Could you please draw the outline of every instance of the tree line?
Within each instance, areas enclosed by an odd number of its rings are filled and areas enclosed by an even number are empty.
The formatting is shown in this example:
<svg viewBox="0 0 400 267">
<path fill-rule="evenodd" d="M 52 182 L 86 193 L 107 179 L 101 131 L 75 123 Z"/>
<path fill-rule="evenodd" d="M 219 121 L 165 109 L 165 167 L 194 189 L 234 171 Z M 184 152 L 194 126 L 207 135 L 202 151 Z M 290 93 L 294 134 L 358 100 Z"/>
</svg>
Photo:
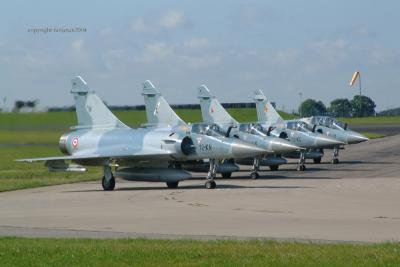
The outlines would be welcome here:
<svg viewBox="0 0 400 267">
<path fill-rule="evenodd" d="M 375 109 L 376 105 L 374 101 L 370 98 L 366 96 L 362 96 L 356 95 L 351 100 L 344 98 L 339 98 L 334 100 L 330 102 L 330 106 L 326 107 L 323 102 L 312 99 L 307 99 L 300 104 L 299 110 L 299 114 L 301 117 L 305 117 L 323 115 L 327 115 L 335 117 L 365 117 L 372 116 L 376 115 Z"/>
</svg>

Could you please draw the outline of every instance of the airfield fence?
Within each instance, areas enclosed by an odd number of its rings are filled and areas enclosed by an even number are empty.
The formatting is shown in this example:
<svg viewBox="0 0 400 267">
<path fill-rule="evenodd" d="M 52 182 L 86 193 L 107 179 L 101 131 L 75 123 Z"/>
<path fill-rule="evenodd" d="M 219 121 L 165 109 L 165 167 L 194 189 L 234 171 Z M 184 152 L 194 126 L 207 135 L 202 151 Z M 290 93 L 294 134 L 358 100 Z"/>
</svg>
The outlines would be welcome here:
<svg viewBox="0 0 400 267">
<path fill-rule="evenodd" d="M 129 105 L 121 106 L 115 106 L 111 105 L 113 106 L 108 106 L 111 110 L 115 111 L 134 110 L 144 110 L 145 106 L 144 105 L 140 105 L 128 106 Z M 223 108 L 255 108 L 255 103 L 248 102 L 250 103 L 222 103 Z M 174 109 L 200 109 L 200 105 L 198 104 L 173 104 L 170 106 Z M 65 107 L 52 107 L 48 109 L 49 112 L 70 111 L 74 111 L 76 107 L 72 106 L 69 106 Z M 273 104 L 275 107 L 274 103 Z"/>
</svg>

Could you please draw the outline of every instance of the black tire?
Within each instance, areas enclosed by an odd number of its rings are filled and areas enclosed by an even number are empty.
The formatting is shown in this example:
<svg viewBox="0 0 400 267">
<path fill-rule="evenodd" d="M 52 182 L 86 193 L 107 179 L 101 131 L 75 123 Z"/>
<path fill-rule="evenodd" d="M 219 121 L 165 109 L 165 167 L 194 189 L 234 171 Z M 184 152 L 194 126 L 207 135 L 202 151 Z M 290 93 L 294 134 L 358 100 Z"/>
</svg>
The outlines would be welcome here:
<svg viewBox="0 0 400 267">
<path fill-rule="evenodd" d="M 339 163 L 339 159 L 335 158 L 337 159 L 333 159 L 332 162 L 332 164 L 338 164 Z"/>
<path fill-rule="evenodd" d="M 221 173 L 222 177 L 225 178 L 231 178 L 232 173 L 230 172 L 224 172 L 226 173 Z"/>
<path fill-rule="evenodd" d="M 320 164 L 322 159 L 321 157 L 317 158 L 314 158 L 313 160 L 314 164 Z"/>
<path fill-rule="evenodd" d="M 305 171 L 306 170 L 306 166 L 304 165 L 300 165 L 297 167 L 297 171 Z"/>
<path fill-rule="evenodd" d="M 257 172 L 253 172 L 250 174 L 250 178 L 253 179 L 258 179 L 259 178 L 259 174 Z"/>
<path fill-rule="evenodd" d="M 179 181 L 176 181 L 172 182 L 166 182 L 168 188 L 174 189 L 178 188 Z"/>
<path fill-rule="evenodd" d="M 103 176 L 102 181 L 102 186 L 104 191 L 113 191 L 115 187 L 115 179 L 113 176 L 111 179 L 107 184 L 105 177 L 106 176 Z"/>
<path fill-rule="evenodd" d="M 216 184 L 215 181 L 211 180 L 207 180 L 209 181 L 206 181 L 205 185 L 206 189 L 214 189 L 216 188 Z"/>
<path fill-rule="evenodd" d="M 268 167 L 271 169 L 269 170 L 273 171 L 277 171 L 279 169 L 279 165 L 272 165 Z"/>
</svg>

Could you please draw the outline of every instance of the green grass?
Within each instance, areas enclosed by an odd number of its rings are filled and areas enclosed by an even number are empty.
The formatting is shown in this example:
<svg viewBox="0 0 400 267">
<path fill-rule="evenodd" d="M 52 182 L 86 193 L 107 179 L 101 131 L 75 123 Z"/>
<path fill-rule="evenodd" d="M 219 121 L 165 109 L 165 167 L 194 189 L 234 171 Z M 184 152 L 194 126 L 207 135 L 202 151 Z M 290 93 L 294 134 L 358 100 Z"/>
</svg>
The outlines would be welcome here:
<svg viewBox="0 0 400 267">
<path fill-rule="evenodd" d="M 48 172 L 47 166 L 46 168 L 43 162 L 30 163 L 16 162 L 15 159 L 52 156 L 60 156 L 62 155 L 58 148 L 58 140 L 63 131 L 57 130 L 17 130 L 0 130 L 0 192 L 5 191 L 45 186 L 83 181 L 98 180 L 102 177 L 101 168 L 89 168 L 88 172 L 82 173 L 52 172 Z"/>
<path fill-rule="evenodd" d="M 37 113 L 0 113 L 0 129 L 15 130 L 37 130 L 44 131 L 49 129 L 64 130 L 68 129 L 68 127 L 76 124 L 75 112 L 41 112 Z"/>
<path fill-rule="evenodd" d="M 166 240 L 126 239 L 65 239 L 9 238 L 0 238 L 0 266 L 7 266 L 278 266 L 350 266 L 400 266 L 400 244 L 373 244 L 369 245 L 349 244 L 323 244 L 265 241 L 202 241 L 180 240 L 174 241 Z"/>
<path fill-rule="evenodd" d="M 59 130 L 65 131 L 71 126 L 76 125 L 76 121 L 75 112 L 50 112 L 46 113 L 0 113 L 0 129 L 15 130 Z M 340 120 L 352 124 L 400 124 L 400 116 L 396 116 L 392 117 L 377 117 L 355 118 L 337 118 Z M 145 114 L 145 110 L 132 110 L 130 111 L 118 111 L 114 112 L 123 122 L 131 126 L 138 126 L 146 122 Z M 227 110 L 234 118 L 241 122 L 256 121 L 256 112 L 255 108 L 233 108 Z M 199 109 L 179 109 L 175 111 L 187 122 L 201 122 L 201 113 Z M 292 119 L 296 116 L 283 112 L 279 112 L 284 119 Z"/>
<path fill-rule="evenodd" d="M 338 118 L 338 120 L 345 122 L 346 122 L 351 125 L 359 125 L 378 124 L 400 124 L 400 116 L 390 116 L 386 117 L 375 117 L 355 118 Z"/>
<path fill-rule="evenodd" d="M 57 146 L 59 139 L 63 132 L 64 131 L 58 130 L 0 130 L 0 145 L 29 145 L 37 144 Z"/>
<path fill-rule="evenodd" d="M 48 130 L 55 130 L 66 131 L 71 126 L 76 125 L 76 119 L 75 112 L 47 112 L 42 113 L 0 113 L 0 130 L 37 130 L 41 131 Z M 128 125 L 133 126 L 138 126 L 146 122 L 145 110 L 131 110 L 129 111 L 117 111 L 113 113 L 122 121 Z M 253 108 L 236 108 L 227 110 L 233 117 L 239 121 L 256 121 L 256 110 Z M 201 117 L 201 113 L 199 109 L 179 109 L 175 111 L 185 121 L 193 123 L 202 121 Z M 280 112 L 284 119 L 290 119 L 295 118 L 291 115 L 283 112 Z"/>
<path fill-rule="evenodd" d="M 374 139 L 386 137 L 385 136 L 384 134 L 376 133 L 366 132 L 362 132 L 362 134 L 370 139 Z"/>
<path fill-rule="evenodd" d="M 102 177 L 101 168 L 89 168 L 88 172 L 82 173 L 52 172 L 48 172 L 47 166 L 46 168 L 43 162 L 31 163 L 16 162 L 14 159 L 34 157 L 56 156 L 61 154 L 56 146 L 40 145 L 19 146 L 19 147 L 14 146 L 6 147 L 8 146 L 1 147 L 0 162 L 0 192 L 5 191 L 28 188 L 38 187 L 59 184 L 83 181 L 98 180 Z"/>
</svg>

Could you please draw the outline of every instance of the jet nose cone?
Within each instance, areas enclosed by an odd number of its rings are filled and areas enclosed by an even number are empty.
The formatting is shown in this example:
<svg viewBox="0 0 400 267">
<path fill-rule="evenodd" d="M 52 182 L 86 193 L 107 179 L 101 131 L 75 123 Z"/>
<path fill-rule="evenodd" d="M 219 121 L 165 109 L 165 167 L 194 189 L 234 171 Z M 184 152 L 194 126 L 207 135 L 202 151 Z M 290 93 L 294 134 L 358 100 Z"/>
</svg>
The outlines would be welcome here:
<svg viewBox="0 0 400 267">
<path fill-rule="evenodd" d="M 277 138 L 274 140 L 272 142 L 272 150 L 276 153 L 285 153 L 295 151 L 297 151 L 301 149 L 302 148 L 294 144 L 289 141 L 283 139 Z"/>
<path fill-rule="evenodd" d="M 328 147 L 335 146 L 344 145 L 344 143 L 334 138 L 326 136 L 318 136 L 317 138 L 317 142 L 316 142 L 318 147 Z"/>
<path fill-rule="evenodd" d="M 348 144 L 354 144 L 364 142 L 370 139 L 360 133 L 352 132 L 348 134 L 348 136 L 347 140 Z"/>
<path fill-rule="evenodd" d="M 237 141 L 231 144 L 233 157 L 237 158 L 250 157 L 267 153 L 267 151 L 254 145 L 247 143 Z"/>
</svg>

